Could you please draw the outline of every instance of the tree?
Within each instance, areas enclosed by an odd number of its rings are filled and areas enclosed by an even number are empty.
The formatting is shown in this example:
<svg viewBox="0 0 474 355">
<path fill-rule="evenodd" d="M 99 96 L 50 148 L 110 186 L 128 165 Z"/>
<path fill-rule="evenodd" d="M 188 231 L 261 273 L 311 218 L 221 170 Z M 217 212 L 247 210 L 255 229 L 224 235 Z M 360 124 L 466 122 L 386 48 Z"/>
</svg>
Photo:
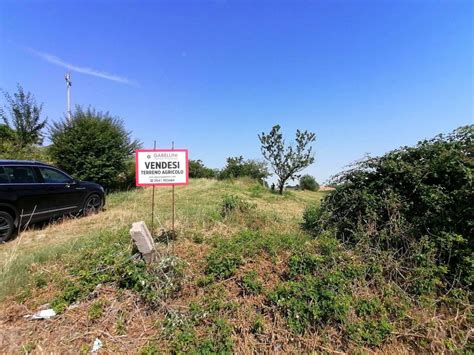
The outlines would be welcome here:
<svg viewBox="0 0 474 355">
<path fill-rule="evenodd" d="M 121 120 L 106 113 L 99 112 L 91 108 L 84 110 L 79 106 L 77 106 L 70 123 L 65 120 L 55 123 L 51 129 L 51 141 L 50 154 L 58 166 L 81 180 L 90 180 L 99 183 L 108 188 L 119 188 L 120 177 L 128 173 L 127 164 L 136 149 L 140 146 L 139 142 L 130 138 L 130 132 L 126 131 Z"/>
<path fill-rule="evenodd" d="M 253 160 L 244 160 L 243 156 L 237 157 L 231 157 L 227 158 L 227 164 L 221 172 L 220 171 L 219 178 L 224 179 L 242 177 L 246 176 L 257 180 L 262 183 L 269 175 L 266 162 Z"/>
<path fill-rule="evenodd" d="M 13 143 L 21 149 L 30 145 L 42 144 L 43 140 L 43 132 L 42 132 L 46 125 L 48 119 L 40 120 L 43 104 L 38 105 L 33 95 L 29 92 L 25 93 L 22 87 L 18 84 L 16 94 L 15 92 L 12 97 L 9 93 L 4 92 L 4 95 L 6 102 L 4 109 L 0 109 L 0 117 L 7 127 L 11 129 L 14 133 L 13 139 Z M 9 113 L 10 118 L 8 118 L 5 109 Z"/>
<path fill-rule="evenodd" d="M 306 131 L 303 132 L 298 129 L 296 133 L 296 149 L 291 145 L 285 148 L 285 143 L 281 129 L 280 125 L 275 125 L 268 134 L 263 133 L 258 136 L 261 143 L 261 152 L 265 159 L 268 160 L 273 170 L 278 177 L 278 185 L 279 193 L 282 194 L 286 182 L 291 179 L 299 178 L 298 173 L 314 162 L 314 156 L 312 153 L 312 147 L 308 145 L 316 139 L 316 134 Z"/>
<path fill-rule="evenodd" d="M 309 175 L 304 175 L 300 178 L 300 182 L 299 184 L 301 189 L 303 190 L 318 191 L 320 186 L 319 185 L 313 176 Z"/>
<path fill-rule="evenodd" d="M 216 171 L 210 168 L 206 167 L 202 161 L 200 160 L 189 160 L 189 177 L 192 178 L 212 178 L 216 177 Z"/>
</svg>

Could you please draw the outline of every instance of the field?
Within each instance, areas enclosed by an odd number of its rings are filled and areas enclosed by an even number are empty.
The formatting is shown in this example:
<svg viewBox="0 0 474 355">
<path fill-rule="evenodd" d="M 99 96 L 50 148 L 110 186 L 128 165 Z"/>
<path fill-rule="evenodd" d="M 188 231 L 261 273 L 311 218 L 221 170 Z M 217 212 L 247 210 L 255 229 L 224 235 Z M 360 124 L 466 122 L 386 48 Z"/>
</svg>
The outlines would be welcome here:
<svg viewBox="0 0 474 355">
<path fill-rule="evenodd" d="M 136 254 L 128 233 L 132 222 L 143 220 L 150 226 L 151 189 L 140 189 L 108 195 L 107 209 L 100 214 L 84 218 L 64 220 L 23 232 L 15 240 L 0 246 L 0 352 L 89 352 L 96 337 L 103 342 L 102 352 L 128 351 L 145 353 L 168 352 L 228 353 L 275 352 L 372 352 L 452 351 L 466 349 L 472 335 L 469 320 L 471 308 L 462 298 L 448 310 L 437 301 L 428 299 L 412 300 L 391 283 L 382 279 L 368 282 L 367 259 L 330 238 L 316 240 L 300 229 L 303 211 L 308 204 L 317 204 L 327 192 L 290 191 L 280 196 L 250 180 L 221 181 L 198 179 L 191 181 L 189 186 L 176 188 L 176 236 L 171 233 L 171 188 L 157 188 L 156 193 L 156 231 L 159 260 L 150 268 L 132 256 Z M 50 320 L 27 321 L 24 316 L 35 312 L 48 304 L 59 313 Z"/>
</svg>

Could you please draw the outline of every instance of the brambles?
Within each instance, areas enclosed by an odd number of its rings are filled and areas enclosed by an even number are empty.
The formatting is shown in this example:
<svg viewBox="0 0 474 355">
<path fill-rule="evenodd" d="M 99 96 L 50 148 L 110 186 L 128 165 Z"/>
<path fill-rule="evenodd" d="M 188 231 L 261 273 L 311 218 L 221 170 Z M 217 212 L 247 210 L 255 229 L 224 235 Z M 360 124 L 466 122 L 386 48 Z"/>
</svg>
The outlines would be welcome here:
<svg viewBox="0 0 474 355">
<path fill-rule="evenodd" d="M 350 170 L 336 177 L 337 189 L 326 197 L 322 203 L 320 211 L 311 207 L 305 211 L 303 227 L 317 236 L 323 229 L 334 230 L 339 239 L 365 248 L 391 252 L 394 259 L 403 264 L 406 270 L 399 279 L 413 279 L 404 287 L 417 294 L 431 292 L 448 282 L 469 287 L 474 279 L 473 257 L 474 241 L 471 237 L 474 224 L 472 202 L 474 198 L 473 180 L 474 154 L 474 125 L 459 128 L 447 136 L 440 135 L 430 140 L 423 141 L 414 147 L 404 147 L 377 158 L 369 158 L 357 164 Z M 409 277 L 413 271 L 417 276 Z"/>
<path fill-rule="evenodd" d="M 321 232 L 321 225 L 320 221 L 321 213 L 321 208 L 318 206 L 314 204 L 307 206 L 303 212 L 303 221 L 301 225 L 302 229 L 303 229 L 310 232 L 314 234 L 317 233 Z"/>
<path fill-rule="evenodd" d="M 158 262 L 147 267 L 144 261 L 131 254 L 126 242 L 129 235 L 125 232 L 121 236 L 121 241 L 110 245 L 103 245 L 98 248 L 88 249 L 83 251 L 84 258 L 70 262 L 68 269 L 71 276 L 63 281 L 63 291 L 53 300 L 52 306 L 60 314 L 71 304 L 88 296 L 99 284 L 110 283 L 121 289 L 128 289 L 136 291 L 144 302 L 151 307 L 155 307 L 163 300 L 173 296 L 180 290 L 184 275 L 184 261 L 174 256 L 164 256 Z"/>
</svg>

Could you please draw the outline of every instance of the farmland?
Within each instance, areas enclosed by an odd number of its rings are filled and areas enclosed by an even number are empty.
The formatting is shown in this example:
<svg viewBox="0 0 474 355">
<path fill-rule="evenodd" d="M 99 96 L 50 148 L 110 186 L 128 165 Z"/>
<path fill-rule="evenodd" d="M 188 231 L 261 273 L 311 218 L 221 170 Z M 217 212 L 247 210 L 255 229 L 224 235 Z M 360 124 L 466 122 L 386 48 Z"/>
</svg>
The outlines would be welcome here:
<svg viewBox="0 0 474 355">
<path fill-rule="evenodd" d="M 128 232 L 132 222 L 143 220 L 150 226 L 151 188 L 110 194 L 105 212 L 78 220 L 73 218 L 25 231 L 13 241 L 0 246 L 0 352 L 39 351 L 89 351 L 96 337 L 102 341 L 104 352 L 126 351 L 146 353 L 165 352 L 300 352 L 373 351 L 406 353 L 417 350 L 438 351 L 467 349 L 471 333 L 469 319 L 472 310 L 463 293 L 449 294 L 442 298 L 414 297 L 402 291 L 396 284 L 375 271 L 378 264 L 356 249 L 345 245 L 328 235 L 316 239 L 301 229 L 303 211 L 309 205 L 316 205 L 327 192 L 289 191 L 280 196 L 250 179 L 225 180 L 193 179 L 188 186 L 176 187 L 176 235 L 171 232 L 171 188 L 156 189 L 156 242 L 160 257 L 155 266 L 147 268 L 137 259 Z M 54 308 L 59 314 L 50 320 L 29 321 L 24 318 L 47 304 Z"/>
</svg>

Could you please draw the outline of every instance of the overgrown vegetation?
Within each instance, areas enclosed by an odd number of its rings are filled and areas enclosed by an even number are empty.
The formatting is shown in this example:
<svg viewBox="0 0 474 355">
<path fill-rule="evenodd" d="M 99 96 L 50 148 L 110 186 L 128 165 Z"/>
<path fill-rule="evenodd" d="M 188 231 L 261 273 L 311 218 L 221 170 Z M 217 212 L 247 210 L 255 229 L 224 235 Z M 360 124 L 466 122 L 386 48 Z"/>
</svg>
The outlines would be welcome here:
<svg viewBox="0 0 474 355">
<path fill-rule="evenodd" d="M 350 170 L 336 177 L 337 189 L 325 199 L 319 211 L 311 207 L 304 213 L 304 227 L 316 235 L 322 230 L 333 230 L 340 240 L 382 255 L 390 255 L 397 264 L 392 277 L 416 294 L 433 291 L 439 286 L 471 286 L 474 278 L 474 241 L 472 237 L 474 225 L 474 197 L 473 178 L 474 156 L 474 125 L 460 128 L 446 136 L 440 135 L 430 140 L 421 141 L 416 147 L 404 147 L 377 158 L 370 158 L 358 163 Z"/>
<path fill-rule="evenodd" d="M 131 220 L 148 219 L 148 212 L 137 208 L 152 195 L 145 189 L 111 195 L 110 210 L 93 217 L 102 230 L 81 239 L 72 247 L 24 256 L 11 270 L 29 278 L 14 299 L 32 308 L 48 302 L 63 314 L 60 320 L 53 319 L 49 326 L 65 323 L 73 313 L 93 331 L 105 329 L 108 334 L 105 351 L 139 349 L 143 353 L 169 352 L 176 353 L 282 352 L 287 353 L 334 352 L 363 353 L 367 352 L 470 353 L 473 323 L 472 288 L 469 264 L 472 260 L 472 211 L 469 201 L 472 197 L 472 127 L 465 127 L 445 137 L 441 136 L 411 148 L 402 148 L 379 158 L 370 158 L 338 177 L 336 190 L 330 193 L 295 190 L 281 196 L 273 193 L 259 183 L 249 179 L 195 180 L 187 187 L 177 189 L 177 234 L 171 237 L 168 233 L 170 210 L 167 204 L 157 205 L 161 234 L 156 238 L 161 258 L 149 267 L 135 254 L 129 241 L 128 230 Z M 44 333 L 18 316 L 15 332 L 27 327 L 25 338 L 15 349 L 45 347 Z M 63 339 L 75 339 L 82 322 L 67 325 L 75 329 Z M 170 199 L 169 191 L 159 191 L 160 202 Z M 10 285 L 7 277 L 3 277 L 0 285 Z M 84 346 L 89 350 L 92 339 L 87 339 Z M 326 195 L 321 206 L 318 202 L 322 195 Z"/>
<path fill-rule="evenodd" d="M 218 175 L 219 179 L 226 179 L 244 177 L 249 177 L 263 183 L 266 178 L 270 175 L 267 168 L 267 163 L 255 160 L 244 160 L 243 156 L 239 156 L 237 157 L 231 157 L 227 158 L 227 163 L 225 167 L 220 171 Z"/>
<path fill-rule="evenodd" d="M 158 262 L 147 267 L 144 261 L 139 258 L 138 254 L 133 254 L 129 242 L 128 231 L 122 231 L 118 238 L 107 233 L 97 236 L 101 243 L 96 240 L 87 241 L 89 245 L 84 247 L 80 255 L 63 261 L 64 267 L 68 272 L 69 276 L 60 280 L 63 291 L 52 301 L 53 308 L 60 313 L 64 312 L 68 306 L 89 296 L 98 287 L 103 284 L 113 284 L 120 289 L 127 289 L 135 291 L 148 306 L 155 308 L 168 298 L 174 295 L 180 290 L 184 275 L 184 262 L 173 255 L 162 256 Z M 89 310 L 89 318 L 97 318 L 100 311 L 98 303 Z"/>
</svg>

